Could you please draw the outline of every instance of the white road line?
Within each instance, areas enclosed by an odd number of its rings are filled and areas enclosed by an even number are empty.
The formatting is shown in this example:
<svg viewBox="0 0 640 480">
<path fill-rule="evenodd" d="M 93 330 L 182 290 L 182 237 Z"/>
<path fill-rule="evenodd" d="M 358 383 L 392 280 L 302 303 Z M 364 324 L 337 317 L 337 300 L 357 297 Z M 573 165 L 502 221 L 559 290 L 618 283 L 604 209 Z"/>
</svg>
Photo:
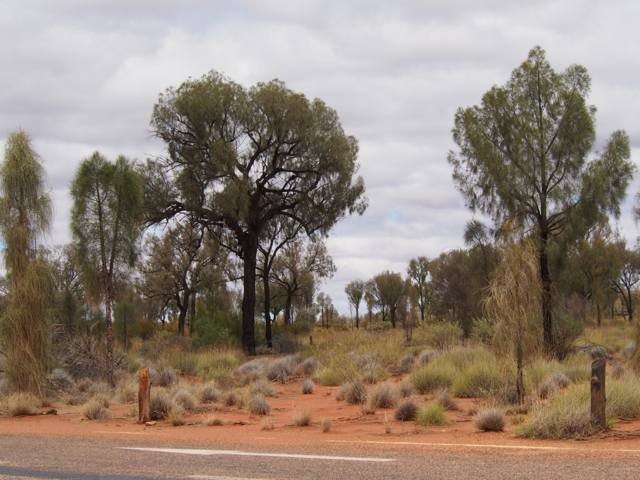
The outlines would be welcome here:
<svg viewBox="0 0 640 480">
<path fill-rule="evenodd" d="M 200 475 L 192 475 L 185 477 L 188 478 L 208 480 L 269 480 L 267 479 L 252 478 L 238 477 L 218 476 Z"/>
<path fill-rule="evenodd" d="M 285 454 L 259 453 L 237 451 L 221 450 L 180 449 L 156 448 L 148 448 L 120 447 L 120 449 L 164 453 L 171 453 L 193 455 L 202 455 L 207 456 L 218 455 L 241 456 L 273 457 L 280 458 L 312 459 L 317 460 L 359 461 L 360 462 L 376 462 L 381 463 L 394 461 L 394 459 L 359 457 L 350 457 L 328 456 L 315 455 Z"/>
<path fill-rule="evenodd" d="M 377 441 L 351 441 L 331 440 L 327 440 L 328 442 L 337 443 L 358 443 L 362 444 L 403 445 L 432 446 L 463 447 L 489 448 L 506 449 L 522 449 L 545 450 L 574 450 L 573 448 L 567 447 L 532 446 L 501 445 L 485 444 L 464 444 L 442 443 L 413 442 L 399 441 L 391 441 L 387 442 Z"/>
</svg>

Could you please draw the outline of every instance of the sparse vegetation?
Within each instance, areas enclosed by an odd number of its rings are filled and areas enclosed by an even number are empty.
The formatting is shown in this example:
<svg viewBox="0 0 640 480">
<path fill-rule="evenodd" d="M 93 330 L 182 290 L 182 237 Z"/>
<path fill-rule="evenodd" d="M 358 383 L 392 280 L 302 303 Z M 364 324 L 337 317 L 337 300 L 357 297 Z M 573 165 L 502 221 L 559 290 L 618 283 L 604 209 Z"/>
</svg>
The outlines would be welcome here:
<svg viewBox="0 0 640 480">
<path fill-rule="evenodd" d="M 351 381 L 344 384 L 339 394 L 340 398 L 343 398 L 347 403 L 352 404 L 362 404 L 366 401 L 367 397 L 367 392 L 365 387 L 363 383 L 358 381 Z"/>
<path fill-rule="evenodd" d="M 304 394 L 312 394 L 314 391 L 315 386 L 312 380 L 308 378 L 307 378 L 302 382 L 301 387 L 301 392 Z"/>
<path fill-rule="evenodd" d="M 258 416 L 266 415 L 270 413 L 272 408 L 266 398 L 263 394 L 258 393 L 249 396 L 244 407 L 247 411 L 253 415 L 260 415 Z"/>
<path fill-rule="evenodd" d="M 218 416 L 212 416 L 208 417 L 203 420 L 203 424 L 206 426 L 221 426 L 226 425 L 226 422 L 222 417 Z"/>
<path fill-rule="evenodd" d="M 331 420 L 327 419 L 323 419 L 320 424 L 322 429 L 323 434 L 324 433 L 328 432 L 331 428 L 332 424 Z"/>
<path fill-rule="evenodd" d="M 103 420 L 110 417 L 110 415 L 107 409 L 102 402 L 94 397 L 85 404 L 82 409 L 82 414 L 89 420 Z"/>
<path fill-rule="evenodd" d="M 39 398 L 32 394 L 24 392 L 17 392 L 19 393 L 14 393 L 4 398 L 3 407 L 10 416 L 14 417 L 33 414 L 40 403 Z"/>
<path fill-rule="evenodd" d="M 295 409 L 292 415 L 292 418 L 296 426 L 306 426 L 310 425 L 313 417 L 313 411 L 310 407 L 302 410 Z"/>
<path fill-rule="evenodd" d="M 394 408 L 397 404 L 399 395 L 398 390 L 395 386 L 388 384 L 382 384 L 368 394 L 368 402 L 374 405 L 378 408 Z"/>
</svg>

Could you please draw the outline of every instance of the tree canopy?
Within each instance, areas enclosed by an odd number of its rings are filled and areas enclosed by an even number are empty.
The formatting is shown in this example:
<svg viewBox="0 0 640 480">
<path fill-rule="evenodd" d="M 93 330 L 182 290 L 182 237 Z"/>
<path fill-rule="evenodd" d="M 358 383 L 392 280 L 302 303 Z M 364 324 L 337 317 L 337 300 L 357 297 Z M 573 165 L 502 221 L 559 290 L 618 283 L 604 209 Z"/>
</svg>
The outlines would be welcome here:
<svg viewBox="0 0 640 480">
<path fill-rule="evenodd" d="M 535 47 L 521 66 L 514 70 L 509 81 L 503 86 L 493 86 L 482 98 L 481 105 L 457 110 L 452 136 L 461 151 L 448 153 L 448 161 L 452 165 L 454 182 L 463 195 L 468 207 L 491 216 L 498 227 L 507 220 L 517 222 L 533 232 L 539 251 L 544 337 L 545 348 L 549 354 L 553 351 L 552 291 L 547 247 L 550 241 L 563 235 L 569 236 L 577 234 L 596 222 L 603 211 L 619 216 L 619 207 L 634 171 L 630 158 L 629 138 L 624 131 L 615 131 L 606 143 L 604 150 L 589 161 L 595 139 L 595 107 L 586 104 L 591 81 L 586 69 L 574 64 L 562 73 L 555 73 L 540 47 Z"/>
<path fill-rule="evenodd" d="M 199 79 L 189 79 L 176 89 L 168 88 L 154 107 L 151 123 L 155 135 L 166 143 L 166 155 L 149 165 L 148 200 L 147 220 L 151 223 L 165 221 L 178 215 L 191 215 L 212 231 L 230 231 L 236 243 L 234 247 L 244 262 L 244 294 L 242 307 L 243 349 L 246 354 L 255 355 L 254 318 L 255 310 L 256 258 L 260 236 L 269 222 L 277 216 L 285 216 L 301 224 L 308 235 L 325 235 L 345 214 L 363 213 L 367 205 L 362 177 L 356 177 L 358 148 L 356 139 L 344 133 L 336 112 L 317 99 L 312 101 L 286 88 L 283 82 L 275 80 L 246 89 L 218 73 L 211 72 Z"/>
</svg>

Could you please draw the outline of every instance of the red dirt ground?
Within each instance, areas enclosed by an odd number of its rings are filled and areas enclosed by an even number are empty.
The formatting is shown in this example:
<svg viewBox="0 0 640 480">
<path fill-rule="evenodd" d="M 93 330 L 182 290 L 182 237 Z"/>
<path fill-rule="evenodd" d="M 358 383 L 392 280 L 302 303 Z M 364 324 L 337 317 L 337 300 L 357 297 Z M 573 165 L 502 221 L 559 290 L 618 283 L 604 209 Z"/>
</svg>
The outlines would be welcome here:
<svg viewBox="0 0 640 480">
<path fill-rule="evenodd" d="M 268 398 L 274 410 L 270 416 L 275 426 L 272 430 L 262 430 L 264 417 L 251 416 L 244 410 L 233 407 L 207 413 L 192 413 L 187 416 L 187 426 L 175 427 L 165 420 L 159 421 L 153 426 L 138 425 L 135 404 L 115 404 L 110 410 L 112 418 L 101 421 L 89 421 L 82 418 L 82 406 L 50 405 L 58 410 L 57 415 L 0 418 L 0 435 L 33 435 L 136 439 L 140 441 L 156 442 L 167 440 L 204 445 L 258 447 L 312 447 L 321 445 L 328 448 L 373 449 L 381 446 L 407 449 L 438 446 L 471 449 L 475 447 L 504 448 L 513 453 L 520 450 L 581 454 L 597 451 L 601 454 L 635 451 L 640 454 L 640 421 L 618 422 L 613 431 L 587 441 L 561 441 L 517 439 L 514 435 L 515 427 L 509 424 L 503 432 L 480 432 L 473 425 L 468 410 L 477 403 L 473 400 L 459 400 L 461 410 L 449 412 L 449 425 L 442 427 L 420 427 L 411 422 L 398 422 L 393 419 L 393 409 L 380 410 L 374 415 L 363 415 L 358 407 L 335 399 L 340 387 L 316 386 L 314 393 L 303 396 L 300 391 L 300 380 L 296 379 L 285 385 L 276 384 L 279 391 L 278 398 Z M 292 416 L 295 410 L 313 409 L 313 423 L 307 427 L 294 427 Z M 228 424 L 223 426 L 203 426 L 202 419 L 212 415 L 221 416 Z M 330 430 L 323 434 L 320 423 L 324 418 L 332 421 Z M 391 434 L 385 434 L 385 416 L 392 421 Z M 420 403 L 428 400 L 427 396 L 415 396 Z M 400 382 L 401 378 L 393 378 L 390 382 Z"/>
</svg>

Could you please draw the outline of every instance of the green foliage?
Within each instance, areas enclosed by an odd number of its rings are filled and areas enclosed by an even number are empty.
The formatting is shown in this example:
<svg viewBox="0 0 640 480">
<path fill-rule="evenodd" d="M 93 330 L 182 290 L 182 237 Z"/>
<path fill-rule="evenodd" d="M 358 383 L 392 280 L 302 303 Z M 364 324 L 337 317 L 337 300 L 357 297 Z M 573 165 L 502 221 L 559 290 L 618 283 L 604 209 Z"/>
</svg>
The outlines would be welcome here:
<svg viewBox="0 0 640 480">
<path fill-rule="evenodd" d="M 509 81 L 503 86 L 494 86 L 483 95 L 481 105 L 457 109 L 452 137 L 461 151 L 448 153 L 448 161 L 454 170 L 453 177 L 469 208 L 492 216 L 497 227 L 509 221 L 532 229 L 540 256 L 544 344 L 547 354 L 554 354 L 551 277 L 549 272 L 548 245 L 555 238 L 568 243 L 586 232 L 606 210 L 617 217 L 635 168 L 630 159 L 629 138 L 623 130 L 614 132 L 599 155 L 592 162 L 587 161 L 595 140 L 595 108 L 587 104 L 591 80 L 585 68 L 574 64 L 564 72 L 555 73 L 540 47 L 534 47 L 529 53 L 527 60 L 514 70 Z"/>
<path fill-rule="evenodd" d="M 451 391 L 454 396 L 461 398 L 470 398 L 494 396 L 498 394 L 505 389 L 507 385 L 503 379 L 498 366 L 494 363 L 492 364 L 482 363 L 471 366 L 467 369 L 460 372 L 457 376 L 451 387 Z"/>
<path fill-rule="evenodd" d="M 42 261 L 37 260 L 35 247 L 38 239 L 49 231 L 52 217 L 51 200 L 45 189 L 45 172 L 41 164 L 42 160 L 33 148 L 30 136 L 20 128 L 9 134 L 5 144 L 4 161 L 0 167 L 0 232 L 4 245 L 4 263 L 9 275 L 9 291 L 6 308 L 0 327 L 3 340 L 3 352 L 6 356 L 6 374 L 12 390 L 42 395 L 42 385 L 49 366 L 49 338 L 47 331 L 51 311 L 53 287 L 49 270 Z"/>
<path fill-rule="evenodd" d="M 428 345 L 430 345 L 438 350 L 443 350 L 451 348 L 459 343 L 463 335 L 463 330 L 457 325 L 448 321 L 441 321 L 420 326 L 425 330 L 424 338 Z"/>
<path fill-rule="evenodd" d="M 432 402 L 422 408 L 418 413 L 415 420 L 416 423 L 423 426 L 440 426 L 447 425 L 449 422 L 447 416 L 447 410 L 438 403 Z"/>
<path fill-rule="evenodd" d="M 294 322 L 289 326 L 289 330 L 291 334 L 296 335 L 305 335 L 310 333 L 311 331 L 311 324 L 307 322 Z"/>
<path fill-rule="evenodd" d="M 194 336 L 192 343 L 196 348 L 204 346 L 233 346 L 238 345 L 241 337 L 241 324 L 239 316 L 235 313 L 226 313 L 220 312 L 210 317 L 208 316 L 202 316 L 196 319 L 193 326 Z"/>
<path fill-rule="evenodd" d="M 457 373 L 455 367 L 450 364 L 433 362 L 416 370 L 411 374 L 410 379 L 411 383 L 416 391 L 421 394 L 431 393 L 439 389 L 445 388 L 449 388 L 453 383 Z"/>
<path fill-rule="evenodd" d="M 481 317 L 474 320 L 472 325 L 471 334 L 471 338 L 481 341 L 485 346 L 491 346 L 492 344 L 495 331 L 495 325 L 493 321 L 485 317 Z"/>
</svg>

